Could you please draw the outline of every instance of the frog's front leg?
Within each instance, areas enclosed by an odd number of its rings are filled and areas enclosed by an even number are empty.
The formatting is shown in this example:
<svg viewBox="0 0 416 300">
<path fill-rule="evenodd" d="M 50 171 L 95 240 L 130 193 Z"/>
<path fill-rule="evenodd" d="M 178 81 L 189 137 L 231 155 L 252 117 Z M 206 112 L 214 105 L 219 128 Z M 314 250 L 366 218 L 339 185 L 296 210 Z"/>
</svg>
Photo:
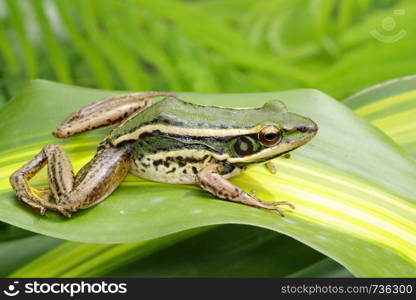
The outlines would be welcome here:
<svg viewBox="0 0 416 300">
<path fill-rule="evenodd" d="M 93 159 L 80 170 L 76 176 L 74 176 L 72 165 L 64 151 L 59 145 L 47 145 L 31 160 L 14 173 L 10 178 L 10 182 L 18 197 L 30 206 L 40 210 L 42 216 L 47 209 L 57 211 L 69 218 L 72 213 L 78 210 L 87 208 L 105 199 L 120 183 L 124 178 L 128 172 L 129 166 L 129 146 L 118 148 L 101 145 Z M 48 163 L 48 177 L 50 193 L 55 200 L 55 203 L 48 201 L 47 192 L 35 189 L 29 186 L 29 180 Z"/>
<path fill-rule="evenodd" d="M 201 171 L 197 176 L 197 182 L 200 187 L 204 190 L 208 192 L 221 199 L 228 200 L 241 203 L 247 205 L 274 211 L 278 212 L 281 216 L 285 216 L 284 215 L 283 211 L 276 206 L 280 205 L 286 205 L 294 209 L 294 205 L 286 201 L 281 201 L 275 202 L 269 201 L 265 201 L 258 199 L 251 195 L 245 192 L 224 178 L 220 174 L 223 168 L 220 166 L 208 166 Z"/>
</svg>

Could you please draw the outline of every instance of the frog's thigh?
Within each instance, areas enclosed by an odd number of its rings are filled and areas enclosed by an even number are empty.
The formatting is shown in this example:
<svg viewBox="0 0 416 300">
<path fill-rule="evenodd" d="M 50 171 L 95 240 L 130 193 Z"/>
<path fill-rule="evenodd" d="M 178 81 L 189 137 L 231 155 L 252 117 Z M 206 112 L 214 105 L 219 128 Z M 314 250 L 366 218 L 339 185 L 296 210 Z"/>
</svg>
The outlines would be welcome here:
<svg viewBox="0 0 416 300">
<path fill-rule="evenodd" d="M 175 96 L 175 94 L 166 92 L 145 92 L 141 93 L 132 93 L 104 99 L 98 101 L 92 104 L 83 107 L 73 113 L 56 128 L 53 133 L 56 137 L 65 138 L 73 135 L 79 133 L 115 124 L 120 122 L 136 112 L 144 109 L 152 105 L 154 102 L 151 98 L 163 96 Z"/>
<path fill-rule="evenodd" d="M 46 145 L 42 151 L 46 158 L 48 165 L 48 180 L 50 189 L 52 194 L 56 200 L 56 204 L 61 204 L 62 196 L 67 194 L 73 189 L 74 183 L 74 175 L 72 165 L 63 149 L 58 145 Z"/>
<path fill-rule="evenodd" d="M 287 205 L 294 209 L 293 205 L 286 201 L 274 202 L 264 201 L 260 200 L 245 192 L 224 178 L 218 173 L 219 171 L 216 166 L 208 166 L 200 172 L 197 176 L 197 182 L 200 187 L 204 190 L 208 192 L 221 199 L 228 200 L 241 203 L 247 205 L 276 211 L 282 216 L 284 216 L 283 212 L 275 205 Z"/>
<path fill-rule="evenodd" d="M 29 205 L 40 210 L 42 215 L 48 209 L 57 211 L 69 218 L 71 212 L 88 207 L 97 203 L 102 200 L 114 190 L 124 178 L 128 171 L 129 163 L 129 154 L 127 148 L 108 148 L 100 149 L 92 160 L 80 171 L 75 179 L 74 178 L 71 165 L 66 155 L 61 147 L 57 145 L 48 145 L 42 149 L 37 156 L 14 173 L 10 179 L 12 186 L 18 197 Z M 55 203 L 50 202 L 42 196 L 42 192 L 30 187 L 28 181 L 48 162 L 48 176 L 51 192 L 55 199 Z"/>
<path fill-rule="evenodd" d="M 128 173 L 130 164 L 130 144 L 123 147 L 112 147 L 99 149 L 93 159 L 79 171 L 75 178 L 75 185 L 73 190 L 67 194 L 67 206 L 72 207 L 73 211 L 80 209 L 84 209 L 96 204 L 104 199 L 116 189 Z"/>
</svg>

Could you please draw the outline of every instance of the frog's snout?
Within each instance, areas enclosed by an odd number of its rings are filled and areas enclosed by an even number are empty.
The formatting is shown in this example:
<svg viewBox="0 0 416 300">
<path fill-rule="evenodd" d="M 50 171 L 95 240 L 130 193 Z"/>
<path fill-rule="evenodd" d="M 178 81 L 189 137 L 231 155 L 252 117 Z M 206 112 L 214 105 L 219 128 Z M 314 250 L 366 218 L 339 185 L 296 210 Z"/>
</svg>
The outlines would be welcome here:
<svg viewBox="0 0 416 300">
<path fill-rule="evenodd" d="M 304 124 L 300 126 L 296 126 L 295 129 L 303 133 L 307 133 L 312 135 L 316 135 L 317 131 L 319 130 L 318 126 L 315 122 L 310 119 L 308 119 L 308 124 Z"/>
</svg>

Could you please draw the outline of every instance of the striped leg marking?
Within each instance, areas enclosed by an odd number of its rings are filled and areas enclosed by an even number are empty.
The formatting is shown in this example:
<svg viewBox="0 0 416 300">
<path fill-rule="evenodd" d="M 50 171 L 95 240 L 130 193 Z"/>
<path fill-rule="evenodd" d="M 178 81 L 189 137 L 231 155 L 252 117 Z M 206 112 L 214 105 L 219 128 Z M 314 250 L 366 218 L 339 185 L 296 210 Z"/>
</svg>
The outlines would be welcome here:
<svg viewBox="0 0 416 300">
<path fill-rule="evenodd" d="M 30 161 L 15 172 L 10 178 L 10 182 L 18 197 L 30 206 L 39 210 L 42 216 L 48 210 L 56 211 L 69 218 L 72 213 L 89 207 L 103 200 L 117 187 L 127 174 L 129 169 L 129 146 L 121 148 L 105 147 L 100 147 L 93 159 L 80 170 L 76 176 L 74 176 L 72 165 L 63 149 L 57 145 L 47 145 Z M 48 172 L 49 190 L 45 191 L 36 189 L 29 185 L 29 180 L 45 166 L 48 163 Z M 54 202 L 49 201 L 50 196 L 54 198 Z"/>
<path fill-rule="evenodd" d="M 198 181 L 198 185 L 204 190 L 221 199 L 227 200 L 244 204 L 250 206 L 276 211 L 276 212 L 283 217 L 284 215 L 283 211 L 276 206 L 280 205 L 286 205 L 293 209 L 295 208 L 294 205 L 289 202 L 285 201 L 280 201 L 276 202 L 260 200 L 249 194 L 245 192 L 224 178 L 220 174 L 221 170 L 219 170 L 217 166 L 209 166 L 204 169 L 197 175 Z"/>
<path fill-rule="evenodd" d="M 159 97 L 175 97 L 175 93 L 161 92 L 145 92 L 141 93 L 132 93 L 103 99 L 89 105 L 83 107 L 73 113 L 56 128 L 53 132 L 54 137 L 65 138 L 75 134 L 100 128 L 116 124 L 121 122 L 136 112 L 141 111 L 155 103 L 152 98 Z"/>
</svg>

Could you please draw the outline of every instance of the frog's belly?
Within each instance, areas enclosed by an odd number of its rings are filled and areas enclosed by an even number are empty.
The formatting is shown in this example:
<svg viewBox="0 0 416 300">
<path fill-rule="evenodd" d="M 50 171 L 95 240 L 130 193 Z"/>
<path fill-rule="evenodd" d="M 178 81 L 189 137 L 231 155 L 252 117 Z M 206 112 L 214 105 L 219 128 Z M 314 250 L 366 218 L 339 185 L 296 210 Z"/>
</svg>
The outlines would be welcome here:
<svg viewBox="0 0 416 300">
<path fill-rule="evenodd" d="M 209 151 L 203 151 L 175 150 L 177 151 L 172 151 L 168 154 L 165 152 L 134 157 L 130 166 L 130 172 L 135 175 L 149 180 L 168 183 L 181 184 L 194 184 L 197 180 L 197 174 L 204 168 L 209 165 L 215 165 L 221 163 L 213 157 Z M 235 169 L 223 176 L 227 178 L 236 175 L 240 170 Z"/>
</svg>

